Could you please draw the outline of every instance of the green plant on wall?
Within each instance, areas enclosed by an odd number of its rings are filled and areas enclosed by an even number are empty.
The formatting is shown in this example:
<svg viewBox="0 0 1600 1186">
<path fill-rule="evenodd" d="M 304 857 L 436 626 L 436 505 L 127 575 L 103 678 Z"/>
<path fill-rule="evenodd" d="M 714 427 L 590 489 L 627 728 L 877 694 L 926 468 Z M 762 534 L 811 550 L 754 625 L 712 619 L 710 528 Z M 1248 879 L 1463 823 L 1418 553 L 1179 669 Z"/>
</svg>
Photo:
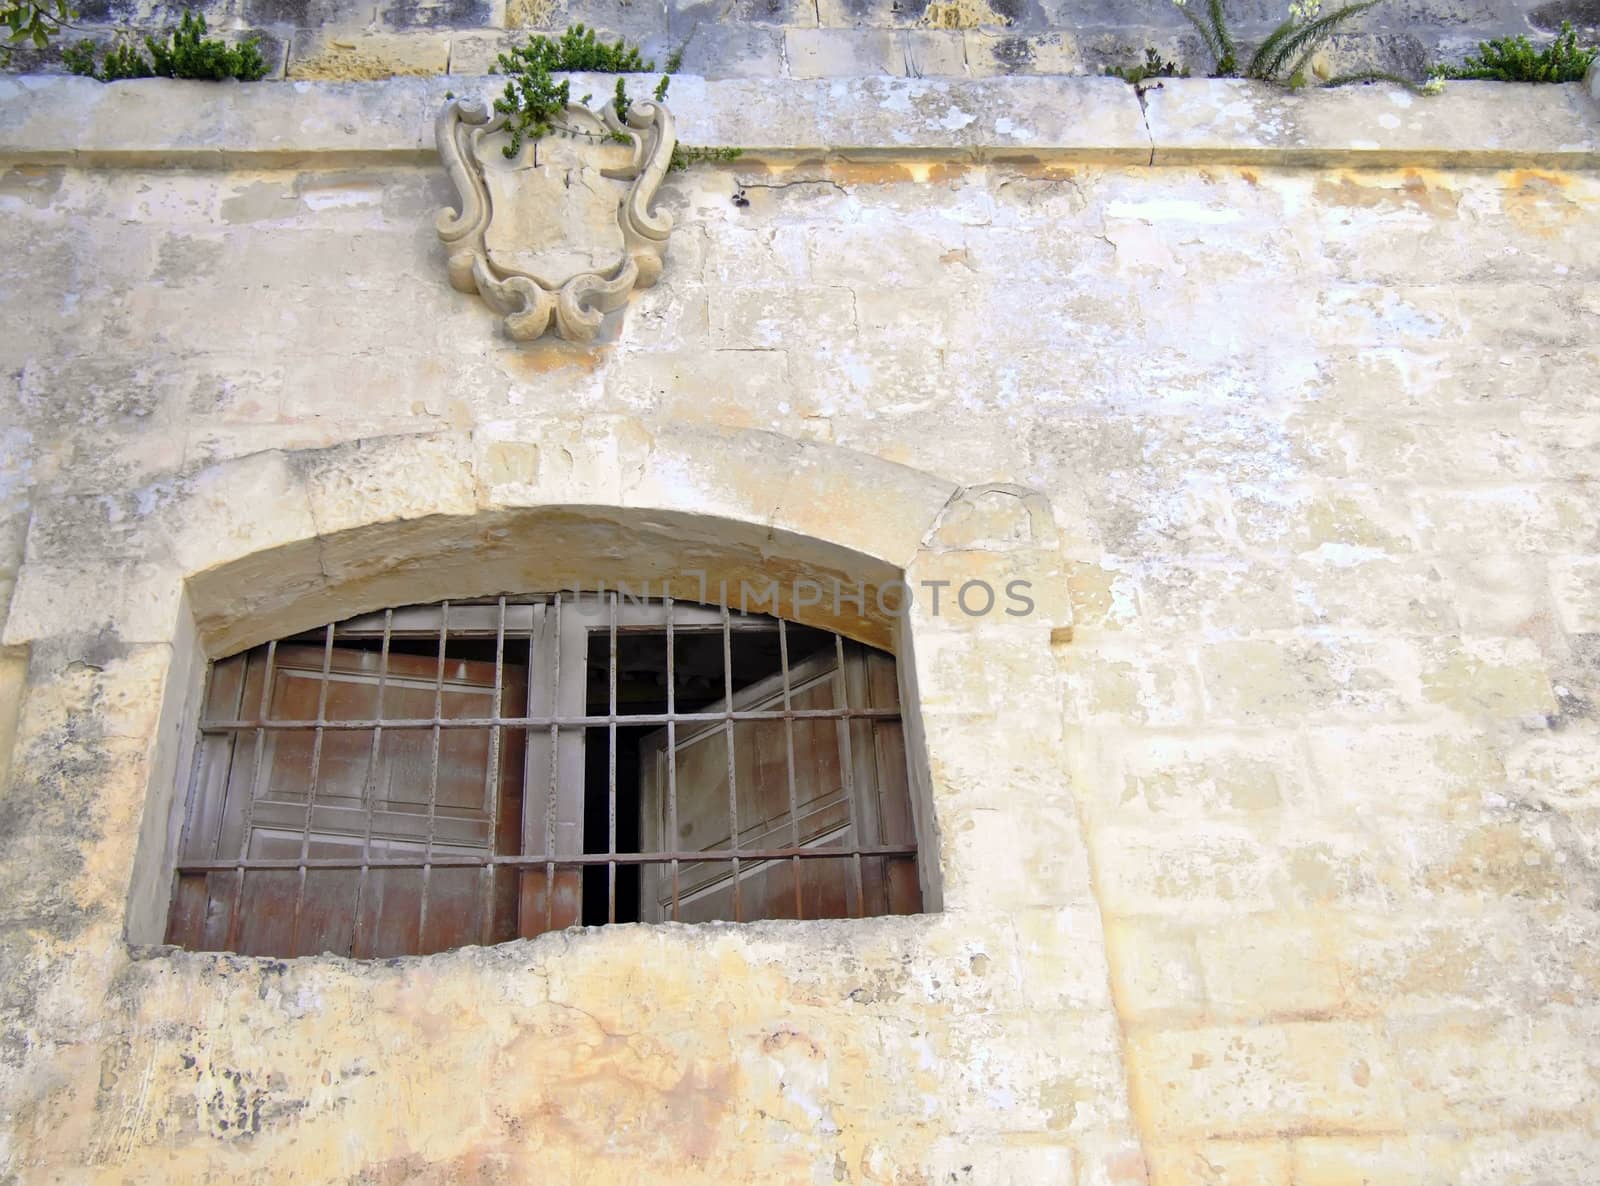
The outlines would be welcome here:
<svg viewBox="0 0 1600 1186">
<path fill-rule="evenodd" d="M 76 15 L 63 0 L 0 0 L 0 22 L 7 30 L 6 38 L 0 44 L 0 66 L 9 65 L 13 48 L 30 43 L 37 48 L 42 48 Z"/>
<path fill-rule="evenodd" d="M 1146 48 L 1144 62 L 1132 66 L 1106 67 L 1105 73 L 1136 85 L 1141 84 L 1151 79 L 1188 77 L 1188 70 L 1179 66 L 1177 62 L 1166 59 L 1154 48 Z"/>
<path fill-rule="evenodd" d="M 1523 35 L 1480 42 L 1478 55 L 1468 56 L 1461 66 L 1438 65 L 1430 68 L 1430 75 L 1437 78 L 1536 83 L 1558 83 L 1582 81 L 1589 67 L 1600 53 L 1600 46 L 1578 46 L 1577 34 L 1569 22 L 1563 22 L 1562 30 L 1553 41 L 1539 50 Z"/>
<path fill-rule="evenodd" d="M 1361 0 L 1322 14 L 1320 0 L 1291 0 L 1288 17 L 1274 29 L 1246 59 L 1230 31 L 1222 0 L 1204 0 L 1203 6 L 1196 0 L 1171 0 L 1196 29 L 1213 64 L 1211 77 L 1240 77 L 1294 86 L 1305 85 L 1307 68 L 1314 55 L 1343 26 L 1381 1 Z M 1332 80 L 1338 82 L 1380 77 L 1370 74 Z"/>
<path fill-rule="evenodd" d="M 110 82 L 124 79 L 158 77 L 185 79 L 258 81 L 268 72 L 254 37 L 234 46 L 204 36 L 208 29 L 203 16 L 186 10 L 177 29 L 160 39 L 146 35 L 143 49 L 125 41 L 113 46 L 98 63 L 94 44 L 86 40 L 63 51 L 63 61 L 72 73 Z"/>
<path fill-rule="evenodd" d="M 619 119 L 625 119 L 629 102 L 624 75 L 654 71 L 654 62 L 643 59 L 639 49 L 620 39 L 610 44 L 599 40 L 595 32 L 579 24 L 567 28 L 557 40 L 534 34 L 526 44 L 498 57 L 496 71 L 509 79 L 502 96 L 494 102 L 495 111 L 505 116 L 510 140 L 503 150 L 507 158 L 517 155 L 525 140 L 550 135 L 570 100 L 570 82 L 552 77 L 563 72 L 617 73 L 613 102 Z M 654 90 L 658 100 L 665 98 L 669 79 L 664 74 Z"/>
<path fill-rule="evenodd" d="M 494 110 L 505 117 L 509 141 L 501 150 L 505 158 L 515 157 L 526 141 L 559 132 L 565 135 L 579 134 L 560 126 L 560 118 L 570 101 L 570 80 L 556 81 L 555 74 L 581 72 L 617 74 L 611 102 L 618 118 L 625 121 L 630 104 L 625 75 L 654 72 L 654 61 L 644 59 L 639 49 L 622 39 L 610 44 L 600 40 L 594 30 L 579 24 L 569 27 L 556 39 L 533 34 L 526 44 L 498 57 L 495 71 L 508 79 L 503 95 L 494 101 Z M 700 161 L 725 162 L 737 158 L 742 150 L 735 148 L 703 148 L 678 144 L 673 151 L 670 168 L 678 171 Z M 684 51 L 681 47 L 670 55 L 652 93 L 656 102 L 664 102 L 670 86 L 670 76 L 678 70 Z M 614 138 L 625 142 L 627 137 L 617 133 Z"/>
</svg>

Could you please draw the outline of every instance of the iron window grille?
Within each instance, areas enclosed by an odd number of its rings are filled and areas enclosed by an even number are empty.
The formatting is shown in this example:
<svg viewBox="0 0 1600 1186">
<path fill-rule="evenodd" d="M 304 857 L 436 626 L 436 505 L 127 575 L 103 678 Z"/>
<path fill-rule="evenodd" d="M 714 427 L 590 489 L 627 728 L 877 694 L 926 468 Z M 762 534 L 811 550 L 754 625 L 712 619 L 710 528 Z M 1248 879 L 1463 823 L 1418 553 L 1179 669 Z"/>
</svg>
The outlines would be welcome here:
<svg viewBox="0 0 1600 1186">
<path fill-rule="evenodd" d="M 852 917 L 920 911 L 916 843 L 894 657 L 827 631 L 699 604 L 567 593 L 405 607 L 348 619 L 213 663 L 208 679 L 179 845 L 167 941 L 189 948 L 281 956 L 334 952 L 360 958 L 422 953 L 534 935 L 583 922 Z"/>
</svg>

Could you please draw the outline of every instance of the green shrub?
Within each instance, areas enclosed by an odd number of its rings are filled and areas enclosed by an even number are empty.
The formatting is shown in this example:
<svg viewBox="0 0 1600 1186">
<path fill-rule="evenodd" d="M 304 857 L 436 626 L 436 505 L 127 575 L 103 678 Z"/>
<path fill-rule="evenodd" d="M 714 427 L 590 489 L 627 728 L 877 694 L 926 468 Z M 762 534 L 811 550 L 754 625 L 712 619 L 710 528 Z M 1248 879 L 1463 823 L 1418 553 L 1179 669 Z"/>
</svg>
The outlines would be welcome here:
<svg viewBox="0 0 1600 1186">
<path fill-rule="evenodd" d="M 72 73 L 96 78 L 103 82 L 134 78 L 161 77 L 184 79 L 257 81 L 265 76 L 268 68 L 258 49 L 258 40 L 253 37 L 233 47 L 219 40 L 205 38 L 206 22 L 202 15 L 186 11 L 177 30 L 160 40 L 150 36 L 144 37 L 144 50 L 124 41 L 112 47 L 97 65 L 95 44 L 86 40 L 63 52 L 63 61 Z"/>
<path fill-rule="evenodd" d="M 1578 47 L 1576 33 L 1569 22 L 1563 22 L 1561 33 L 1543 49 L 1537 49 L 1523 35 L 1480 42 L 1478 55 L 1467 57 L 1461 66 L 1440 65 L 1432 68 L 1430 74 L 1442 78 L 1537 83 L 1558 83 L 1582 81 L 1589 67 L 1600 52 L 1600 47 Z"/>
</svg>

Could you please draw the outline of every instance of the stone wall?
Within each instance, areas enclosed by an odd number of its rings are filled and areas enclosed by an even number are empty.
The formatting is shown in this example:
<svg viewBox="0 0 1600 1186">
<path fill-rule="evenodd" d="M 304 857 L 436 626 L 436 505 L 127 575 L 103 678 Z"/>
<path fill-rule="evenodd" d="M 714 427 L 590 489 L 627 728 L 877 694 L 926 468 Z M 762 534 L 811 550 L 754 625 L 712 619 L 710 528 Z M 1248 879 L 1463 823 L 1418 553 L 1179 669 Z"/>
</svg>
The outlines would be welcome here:
<svg viewBox="0 0 1600 1186">
<path fill-rule="evenodd" d="M 631 298 L 592 346 L 507 342 L 484 303 L 449 288 L 433 217 L 454 195 L 428 146 L 447 81 L 233 86 L 0 81 L 0 448 L 0 1180 L 9 1183 L 860 1183 L 1580 1186 L 1600 1177 L 1600 386 L 1600 97 L 1580 87 L 1453 86 L 1430 103 L 1387 88 L 1294 97 L 1237 83 L 1175 82 L 1144 97 L 1108 80 L 706 82 L 686 77 L 673 93 L 685 141 L 750 147 L 740 162 L 672 175 L 661 200 L 676 222 L 661 283 Z M 358 610 L 552 581 L 552 508 L 582 508 L 630 542 L 613 564 L 671 562 L 663 533 L 709 566 L 768 563 L 935 579 L 1020 576 L 1036 583 L 1038 613 L 1015 621 L 917 611 L 899 642 L 915 694 L 941 912 L 868 922 L 610 927 L 382 964 L 185 954 L 150 945 L 167 892 L 163 850 L 203 659 Z"/>
<path fill-rule="evenodd" d="M 1017 74 L 1095 74 L 1136 63 L 1153 47 L 1202 76 L 1212 68 L 1192 27 L 1169 0 L 382 0 L 200 0 L 192 5 L 161 0 L 78 0 L 76 27 L 61 40 L 110 43 L 120 30 L 141 33 L 174 25 L 186 7 L 204 13 L 211 27 L 232 37 L 257 36 L 275 77 L 297 79 L 378 79 L 397 75 L 482 74 L 501 52 L 533 32 L 552 33 L 579 22 L 640 45 L 658 65 L 680 49 L 686 73 L 713 78 L 823 78 L 881 74 L 916 77 L 982 77 Z M 1600 31 L 1600 5 L 1594 0 L 1386 0 L 1342 33 L 1314 65 L 1324 75 L 1374 69 L 1420 78 L 1429 62 L 1459 61 L 1483 39 L 1522 33 L 1542 42 L 1569 20 L 1592 37 Z M 1287 14 L 1287 5 L 1276 0 L 1247 0 L 1227 5 L 1242 44 L 1253 43 Z M 60 70 L 60 45 L 19 54 L 19 65 L 32 72 Z"/>
</svg>

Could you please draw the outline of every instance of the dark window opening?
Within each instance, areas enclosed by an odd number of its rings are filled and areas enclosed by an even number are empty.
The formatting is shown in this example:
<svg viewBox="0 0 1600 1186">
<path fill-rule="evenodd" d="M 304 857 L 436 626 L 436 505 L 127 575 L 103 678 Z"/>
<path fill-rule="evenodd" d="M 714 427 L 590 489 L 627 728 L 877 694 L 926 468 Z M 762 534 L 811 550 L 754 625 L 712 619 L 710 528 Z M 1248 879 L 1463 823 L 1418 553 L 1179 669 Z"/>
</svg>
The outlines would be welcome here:
<svg viewBox="0 0 1600 1186">
<path fill-rule="evenodd" d="M 282 956 L 331 952 L 362 957 L 417 953 L 528 936 L 579 923 L 845 917 L 920 910 L 915 841 L 893 657 L 822 630 L 695 605 L 565 595 L 408 607 L 348 620 L 216 662 L 210 674 L 178 859 L 167 939 L 186 947 Z"/>
</svg>

